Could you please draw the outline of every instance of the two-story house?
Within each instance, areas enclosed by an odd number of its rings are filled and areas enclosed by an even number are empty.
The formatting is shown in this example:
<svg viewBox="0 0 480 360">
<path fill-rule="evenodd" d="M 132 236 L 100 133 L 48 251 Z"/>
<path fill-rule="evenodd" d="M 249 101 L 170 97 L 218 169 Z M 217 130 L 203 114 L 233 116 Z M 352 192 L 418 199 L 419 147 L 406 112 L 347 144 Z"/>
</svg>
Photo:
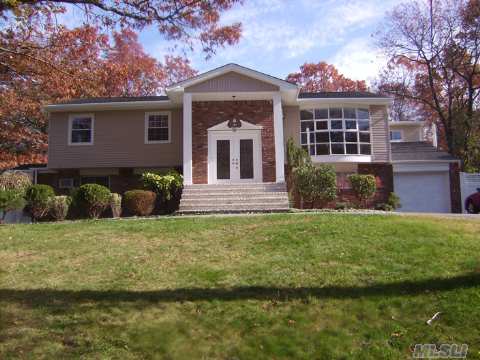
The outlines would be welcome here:
<svg viewBox="0 0 480 360">
<path fill-rule="evenodd" d="M 393 175 L 387 109 L 391 99 L 369 92 L 332 92 L 302 93 L 297 85 L 251 69 L 234 64 L 229 64 L 173 85 L 167 89 L 164 96 L 82 99 L 45 106 L 50 116 L 49 133 L 48 172 L 39 173 L 38 181 L 48 183 L 60 190 L 90 182 L 104 184 L 119 193 L 138 185 L 138 175 L 144 171 L 175 167 L 183 173 L 185 186 L 184 210 L 226 210 L 235 202 L 231 192 L 247 193 L 250 186 L 253 200 L 236 203 L 243 210 L 274 210 L 289 207 L 284 198 L 280 201 L 254 191 L 285 192 L 286 141 L 289 137 L 308 151 L 315 163 L 333 164 L 337 172 L 340 186 L 349 190 L 345 175 L 356 172 L 375 174 L 379 189 L 376 200 L 383 201 L 393 189 Z M 216 194 L 221 198 L 231 196 L 230 201 L 212 203 L 213 189 L 222 189 L 231 193 Z M 202 203 L 188 197 L 194 193 L 203 191 L 209 194 Z"/>
</svg>

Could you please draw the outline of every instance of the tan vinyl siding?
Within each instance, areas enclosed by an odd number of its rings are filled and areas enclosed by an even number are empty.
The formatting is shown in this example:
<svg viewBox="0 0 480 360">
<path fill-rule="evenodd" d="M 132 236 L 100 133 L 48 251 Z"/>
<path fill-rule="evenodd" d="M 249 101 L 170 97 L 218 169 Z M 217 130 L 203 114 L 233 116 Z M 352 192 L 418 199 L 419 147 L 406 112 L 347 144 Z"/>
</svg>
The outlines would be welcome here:
<svg viewBox="0 0 480 360">
<path fill-rule="evenodd" d="M 294 139 L 295 144 L 300 145 L 300 111 L 298 106 L 287 106 L 283 108 L 284 118 L 284 139 L 285 143 L 290 137 Z"/>
<path fill-rule="evenodd" d="M 180 109 L 166 110 L 171 112 L 171 142 L 163 144 L 145 144 L 145 113 L 157 110 L 147 109 L 146 110 L 116 111 L 100 111 L 94 113 L 94 145 L 68 146 L 68 118 L 71 113 L 52 113 L 49 122 L 49 153 L 48 166 L 53 169 L 70 168 L 91 168 L 104 167 L 108 168 L 125 167 L 157 167 L 178 166 L 182 165 L 182 113 Z"/>
<path fill-rule="evenodd" d="M 372 157 L 372 161 L 377 162 L 390 162 L 390 146 L 388 128 L 387 106 L 376 106 L 370 106 L 371 128 Z"/>
<path fill-rule="evenodd" d="M 263 92 L 278 91 L 280 87 L 255 79 L 233 72 L 228 73 L 224 74 L 189 87 L 185 88 L 185 92 L 197 93 L 208 92 Z"/>
</svg>

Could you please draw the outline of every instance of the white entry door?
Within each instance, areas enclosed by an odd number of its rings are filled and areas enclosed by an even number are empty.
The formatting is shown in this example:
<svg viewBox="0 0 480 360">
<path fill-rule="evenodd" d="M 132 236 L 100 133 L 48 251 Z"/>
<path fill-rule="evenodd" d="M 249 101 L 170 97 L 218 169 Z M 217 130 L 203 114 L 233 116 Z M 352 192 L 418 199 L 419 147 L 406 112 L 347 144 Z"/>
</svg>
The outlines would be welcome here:
<svg viewBox="0 0 480 360">
<path fill-rule="evenodd" d="M 231 183 L 258 182 L 262 182 L 260 131 L 246 131 L 239 130 L 227 132 L 220 131 L 210 134 L 209 139 L 209 183 Z"/>
</svg>

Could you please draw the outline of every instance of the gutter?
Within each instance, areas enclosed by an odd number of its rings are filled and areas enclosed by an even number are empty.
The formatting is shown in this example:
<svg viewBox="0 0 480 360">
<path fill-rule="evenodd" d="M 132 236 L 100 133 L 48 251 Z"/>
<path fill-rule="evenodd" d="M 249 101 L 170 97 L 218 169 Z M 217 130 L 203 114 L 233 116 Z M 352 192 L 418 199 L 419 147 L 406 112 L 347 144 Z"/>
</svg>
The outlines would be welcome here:
<svg viewBox="0 0 480 360">
<path fill-rule="evenodd" d="M 155 101 L 142 101 L 120 102 L 94 103 L 70 104 L 51 104 L 43 106 L 43 111 L 51 113 L 55 112 L 72 111 L 86 111 L 101 110 L 142 109 L 149 108 L 149 109 L 170 107 L 175 104 L 170 100 L 157 100 Z"/>
<path fill-rule="evenodd" d="M 320 103 L 329 104 L 352 103 L 356 104 L 377 105 L 390 105 L 394 101 L 390 98 L 357 98 L 347 97 L 345 98 L 301 98 L 297 99 L 298 104 L 302 105 L 303 104 Z"/>
</svg>

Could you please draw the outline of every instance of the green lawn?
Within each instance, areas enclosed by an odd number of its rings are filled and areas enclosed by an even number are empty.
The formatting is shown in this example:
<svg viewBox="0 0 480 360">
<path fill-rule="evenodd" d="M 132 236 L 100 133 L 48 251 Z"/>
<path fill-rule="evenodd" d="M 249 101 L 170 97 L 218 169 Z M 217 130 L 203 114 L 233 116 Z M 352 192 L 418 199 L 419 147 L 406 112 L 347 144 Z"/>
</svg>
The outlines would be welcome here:
<svg viewBox="0 0 480 360">
<path fill-rule="evenodd" d="M 0 226 L 0 358 L 68 358 L 123 359 L 146 358 L 184 359 L 366 359 L 375 358 L 404 359 L 412 356 L 409 349 L 416 343 L 465 343 L 469 345 L 468 358 L 480 358 L 480 222 L 472 221 L 371 215 L 305 214 L 212 218 L 168 218 L 156 220 L 103 221 L 9 226 Z M 443 312 L 431 327 L 425 323 L 437 311 Z"/>
</svg>

